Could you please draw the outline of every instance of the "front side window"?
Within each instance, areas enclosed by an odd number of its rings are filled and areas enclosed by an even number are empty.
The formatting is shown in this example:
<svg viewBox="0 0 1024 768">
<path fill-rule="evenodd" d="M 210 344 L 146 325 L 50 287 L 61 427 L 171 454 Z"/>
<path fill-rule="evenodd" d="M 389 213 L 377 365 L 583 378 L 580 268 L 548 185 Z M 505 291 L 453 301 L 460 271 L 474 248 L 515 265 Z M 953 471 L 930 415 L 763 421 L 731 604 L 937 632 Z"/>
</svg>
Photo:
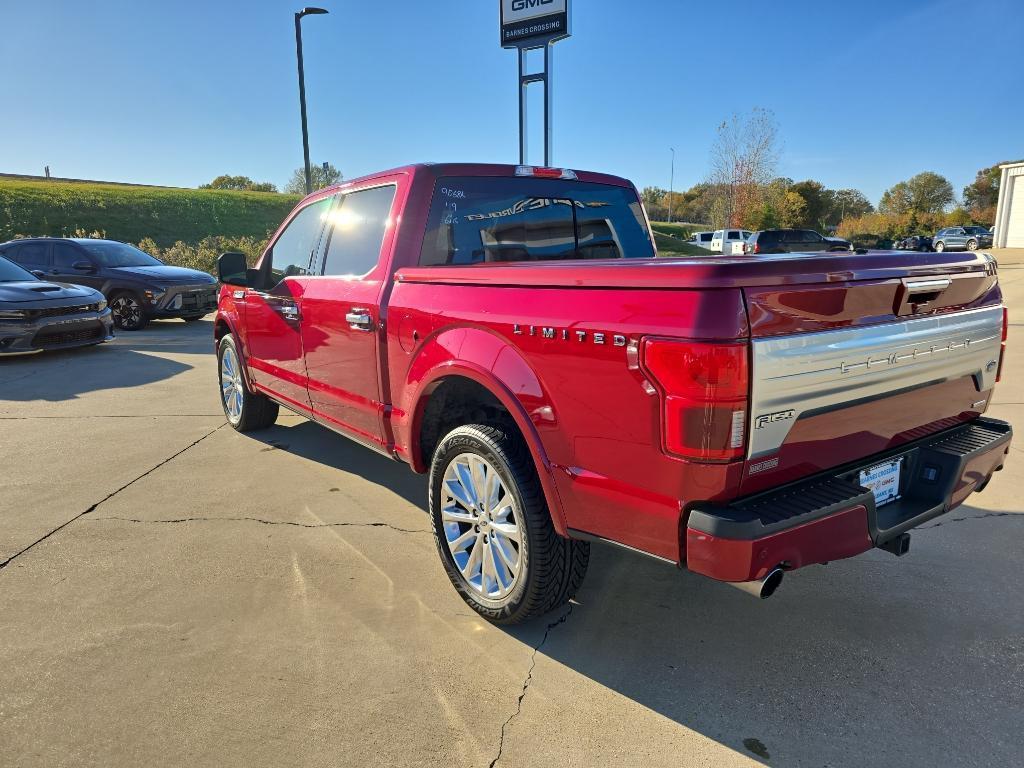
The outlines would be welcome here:
<svg viewBox="0 0 1024 768">
<path fill-rule="evenodd" d="M 730 240 L 736 239 L 740 239 L 741 237 L 740 232 L 738 231 L 729 231 L 729 236 L 728 236 Z"/>
<path fill-rule="evenodd" d="M 370 272 L 378 263 L 385 234 L 390 223 L 391 209 L 396 190 L 395 186 L 390 185 L 345 194 L 329 216 L 330 238 L 327 246 L 324 275 L 359 276 Z"/>
<path fill-rule="evenodd" d="M 639 258 L 653 258 L 655 254 L 639 199 L 630 188 L 554 179 L 478 177 L 440 178 L 435 188 L 420 265 L 462 265 L 486 262 L 512 262 L 554 260 Z"/>
<path fill-rule="evenodd" d="M 277 239 L 267 256 L 270 260 L 270 272 L 266 287 L 273 288 L 287 277 L 309 275 L 313 252 L 317 247 L 324 222 L 332 201 L 330 198 L 325 198 L 308 205 L 297 213 Z"/>
</svg>

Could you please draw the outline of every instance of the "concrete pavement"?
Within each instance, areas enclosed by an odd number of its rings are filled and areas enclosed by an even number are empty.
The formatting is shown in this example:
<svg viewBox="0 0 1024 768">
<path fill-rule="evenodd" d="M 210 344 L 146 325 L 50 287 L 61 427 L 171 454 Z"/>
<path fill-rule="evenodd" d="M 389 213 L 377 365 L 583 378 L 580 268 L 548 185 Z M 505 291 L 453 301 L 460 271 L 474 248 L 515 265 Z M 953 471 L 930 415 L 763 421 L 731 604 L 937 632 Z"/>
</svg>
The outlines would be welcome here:
<svg viewBox="0 0 1024 768">
<path fill-rule="evenodd" d="M 477 618 L 457 597 L 440 568 L 424 511 L 425 482 L 401 466 L 289 414 L 267 432 L 243 437 L 222 424 L 208 324 L 165 322 L 97 349 L 0 362 L 0 460 L 5 478 L 0 508 L 0 763 L 15 766 L 146 765 L 745 766 L 1017 765 L 1024 745 L 1024 597 L 1020 588 L 1024 449 L 971 504 L 915 533 L 911 554 L 901 560 L 881 552 L 792 574 L 772 600 L 759 602 L 729 588 L 611 548 L 595 548 L 586 584 L 571 607 L 520 629 L 498 629 Z M 1014 323 L 1008 363 L 991 414 L 1024 425 L 1024 350 Z M 1000 270 L 1011 306 L 1024 307 L 1024 268 L 1008 264 Z"/>
</svg>

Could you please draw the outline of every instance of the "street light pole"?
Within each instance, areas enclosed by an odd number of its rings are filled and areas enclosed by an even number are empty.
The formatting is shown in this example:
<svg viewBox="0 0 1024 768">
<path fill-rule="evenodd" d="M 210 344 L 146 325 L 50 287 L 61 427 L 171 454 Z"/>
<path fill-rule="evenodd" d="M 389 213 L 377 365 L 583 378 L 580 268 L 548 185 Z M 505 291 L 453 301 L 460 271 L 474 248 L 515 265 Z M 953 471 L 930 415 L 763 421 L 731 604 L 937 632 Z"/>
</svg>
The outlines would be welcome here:
<svg viewBox="0 0 1024 768">
<path fill-rule="evenodd" d="M 322 8 L 308 7 L 294 14 L 299 87 L 302 135 L 304 158 L 305 190 L 307 195 L 312 192 L 312 181 L 309 152 L 304 74 L 304 68 L 301 29 L 301 19 L 307 15 L 328 14 L 327 10 Z"/>
<path fill-rule="evenodd" d="M 674 148 L 670 148 L 672 155 L 670 181 L 669 202 L 668 219 L 668 223 L 672 223 L 673 209 L 674 178 L 674 162 L 675 152 Z"/>
</svg>

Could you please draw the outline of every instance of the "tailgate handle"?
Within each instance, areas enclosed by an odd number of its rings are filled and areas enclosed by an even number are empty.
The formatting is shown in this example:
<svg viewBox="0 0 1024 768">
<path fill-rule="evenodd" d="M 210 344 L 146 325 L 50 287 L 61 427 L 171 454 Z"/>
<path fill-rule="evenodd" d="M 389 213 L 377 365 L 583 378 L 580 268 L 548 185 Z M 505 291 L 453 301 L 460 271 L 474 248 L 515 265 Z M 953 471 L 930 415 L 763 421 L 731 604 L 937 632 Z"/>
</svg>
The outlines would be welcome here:
<svg viewBox="0 0 1024 768">
<path fill-rule="evenodd" d="M 906 282 L 906 289 L 909 295 L 915 295 L 925 293 L 939 294 L 951 285 L 952 280 L 949 278 L 942 278 L 940 279 L 934 279 Z"/>
</svg>

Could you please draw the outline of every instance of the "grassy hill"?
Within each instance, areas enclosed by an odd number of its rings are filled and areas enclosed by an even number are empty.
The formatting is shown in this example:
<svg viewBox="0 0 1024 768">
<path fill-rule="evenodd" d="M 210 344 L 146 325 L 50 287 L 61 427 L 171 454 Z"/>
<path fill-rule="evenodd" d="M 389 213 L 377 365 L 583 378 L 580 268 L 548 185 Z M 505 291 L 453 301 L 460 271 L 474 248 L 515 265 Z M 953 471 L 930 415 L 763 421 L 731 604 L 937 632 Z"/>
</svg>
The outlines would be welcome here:
<svg viewBox="0 0 1024 768">
<path fill-rule="evenodd" d="M 71 236 L 78 230 L 103 233 L 109 238 L 136 243 L 148 237 L 161 246 L 169 246 L 179 241 L 194 243 L 210 236 L 265 238 L 268 232 L 276 228 L 298 200 L 298 196 L 267 193 L 183 189 L 98 183 L 35 181 L 0 178 L 0 242 L 19 236 Z"/>
<path fill-rule="evenodd" d="M 686 242 L 691 233 L 700 229 L 701 225 L 681 223 L 651 222 L 651 226 L 654 233 L 655 243 L 659 256 L 698 255 L 712 255 L 712 252 L 699 246 Z"/>
</svg>

